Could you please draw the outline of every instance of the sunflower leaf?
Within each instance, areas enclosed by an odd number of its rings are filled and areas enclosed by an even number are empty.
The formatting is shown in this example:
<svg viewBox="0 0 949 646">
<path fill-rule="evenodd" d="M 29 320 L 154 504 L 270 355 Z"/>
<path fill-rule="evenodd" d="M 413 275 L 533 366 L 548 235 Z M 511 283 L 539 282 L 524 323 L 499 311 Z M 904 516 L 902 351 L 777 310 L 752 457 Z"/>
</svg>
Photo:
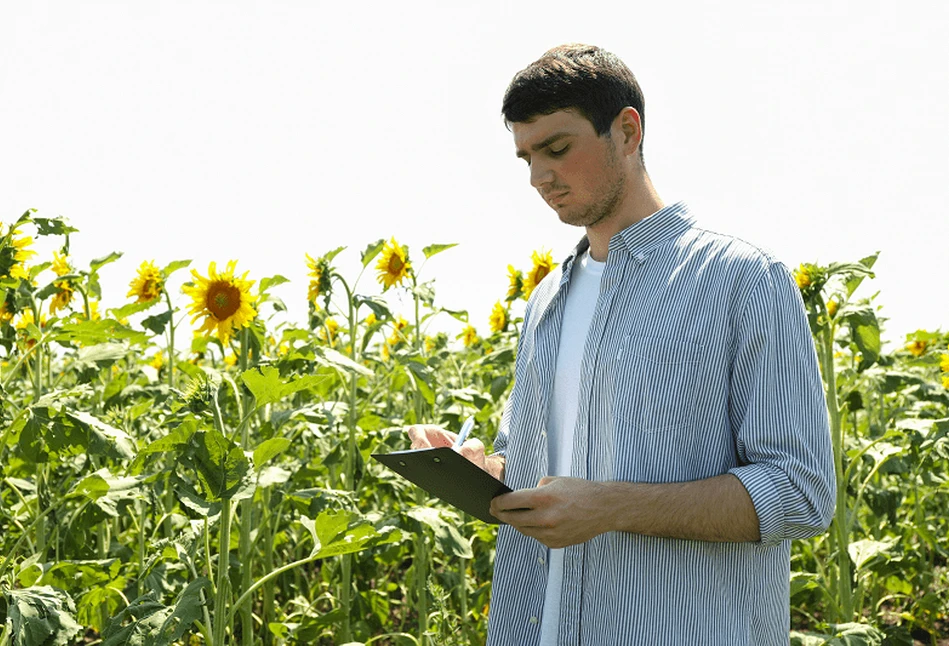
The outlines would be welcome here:
<svg viewBox="0 0 949 646">
<path fill-rule="evenodd" d="M 371 296 L 354 295 L 354 302 L 355 306 L 365 305 L 370 308 L 375 315 L 377 319 L 382 320 L 390 317 L 391 313 L 389 307 L 382 299 Z"/>
<path fill-rule="evenodd" d="M 171 262 L 162 269 L 161 272 L 162 276 L 167 279 L 171 274 L 180 269 L 190 266 L 192 261 L 189 259 L 187 260 L 176 260 Z"/>
<path fill-rule="evenodd" d="M 427 259 L 441 252 L 454 247 L 458 245 L 458 243 L 452 243 L 448 244 L 435 244 L 429 245 L 423 248 L 423 253 Z"/>
<path fill-rule="evenodd" d="M 117 320 L 125 318 L 129 316 L 146 310 L 160 303 L 160 299 L 156 298 L 150 301 L 134 302 L 118 308 L 110 308 L 108 311 L 109 315 Z"/>
<path fill-rule="evenodd" d="M 327 375 L 315 374 L 297 378 L 285 383 L 281 380 L 278 369 L 272 366 L 254 367 L 242 373 L 241 379 L 255 397 L 255 406 L 259 408 L 269 403 L 274 403 L 287 396 L 297 392 L 311 388 L 327 379 Z"/>
<path fill-rule="evenodd" d="M 385 239 L 380 239 L 375 242 L 368 245 L 361 255 L 361 261 L 364 268 L 368 266 L 372 261 L 382 250 L 385 243 Z"/>
<path fill-rule="evenodd" d="M 328 263 L 330 262 L 340 253 L 347 248 L 345 246 L 341 246 L 326 253 L 321 257 Z"/>
<path fill-rule="evenodd" d="M 164 333 L 166 327 L 171 320 L 172 316 L 172 311 L 166 311 L 159 314 L 145 318 L 141 323 L 144 328 L 152 332 L 156 335 L 160 335 Z"/>
<path fill-rule="evenodd" d="M 78 232 L 79 230 L 71 226 L 67 225 L 63 218 L 32 218 L 32 222 L 37 228 L 37 235 L 41 236 L 56 235 L 66 235 L 70 233 Z"/>
<path fill-rule="evenodd" d="M 122 252 L 117 252 L 115 251 L 107 255 L 97 258 L 90 261 L 90 268 L 94 273 L 103 266 L 117 260 L 123 256 Z"/>
<path fill-rule="evenodd" d="M 275 276 L 261 278 L 259 284 L 259 293 L 262 298 L 271 287 L 289 282 L 290 280 L 280 275 L 273 275 Z"/>
<path fill-rule="evenodd" d="M 74 619 L 75 607 L 73 600 L 64 592 L 49 586 L 42 586 L 4 592 L 8 602 L 7 614 L 12 626 L 12 636 L 15 644 L 48 644 L 56 646 L 66 646 L 82 628 Z"/>
</svg>

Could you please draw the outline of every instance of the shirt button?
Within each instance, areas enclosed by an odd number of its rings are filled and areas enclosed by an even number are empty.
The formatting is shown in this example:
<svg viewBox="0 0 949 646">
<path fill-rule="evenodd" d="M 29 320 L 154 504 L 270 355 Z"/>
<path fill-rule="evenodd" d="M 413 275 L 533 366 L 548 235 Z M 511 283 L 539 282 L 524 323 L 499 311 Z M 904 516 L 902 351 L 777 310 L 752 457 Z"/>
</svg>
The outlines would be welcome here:
<svg viewBox="0 0 949 646">
<path fill-rule="evenodd" d="M 538 621 L 538 617 L 534 616 L 531 616 L 529 620 L 531 624 L 537 624 L 539 620 Z"/>
<path fill-rule="evenodd" d="M 539 557 L 537 560 L 540 565 L 544 565 L 545 564 L 545 560 L 544 557 Z"/>
</svg>

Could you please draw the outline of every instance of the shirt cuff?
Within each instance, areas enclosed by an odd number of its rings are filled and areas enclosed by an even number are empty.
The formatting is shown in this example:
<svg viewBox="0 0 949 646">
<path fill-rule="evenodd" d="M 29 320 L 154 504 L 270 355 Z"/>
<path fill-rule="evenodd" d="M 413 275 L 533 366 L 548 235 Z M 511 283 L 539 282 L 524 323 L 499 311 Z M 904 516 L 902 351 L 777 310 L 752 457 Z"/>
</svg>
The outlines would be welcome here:
<svg viewBox="0 0 949 646">
<path fill-rule="evenodd" d="M 783 539 L 783 524 L 784 512 L 782 502 L 777 488 L 768 472 L 767 467 L 761 464 L 750 464 L 731 469 L 727 472 L 738 478 L 747 491 L 751 499 L 759 521 L 760 544 L 767 546 L 778 545 Z"/>
</svg>

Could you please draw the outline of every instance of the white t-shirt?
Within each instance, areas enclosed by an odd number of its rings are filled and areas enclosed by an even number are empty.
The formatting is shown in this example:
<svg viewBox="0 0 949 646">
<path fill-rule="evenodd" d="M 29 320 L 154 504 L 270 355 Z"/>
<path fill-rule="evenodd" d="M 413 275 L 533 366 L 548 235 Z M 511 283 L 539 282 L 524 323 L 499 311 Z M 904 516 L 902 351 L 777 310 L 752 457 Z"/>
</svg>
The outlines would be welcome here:
<svg viewBox="0 0 949 646">
<path fill-rule="evenodd" d="M 576 266 L 572 269 L 561 329 L 553 390 L 547 424 L 548 458 L 548 476 L 570 476 L 573 441 L 578 408 L 580 366 L 589 329 L 599 294 L 599 285 L 605 263 L 593 260 L 587 251 L 577 259 Z M 548 579 L 542 617 L 540 646 L 556 646 L 558 634 L 563 570 L 563 549 L 549 549 L 548 554 Z"/>
</svg>

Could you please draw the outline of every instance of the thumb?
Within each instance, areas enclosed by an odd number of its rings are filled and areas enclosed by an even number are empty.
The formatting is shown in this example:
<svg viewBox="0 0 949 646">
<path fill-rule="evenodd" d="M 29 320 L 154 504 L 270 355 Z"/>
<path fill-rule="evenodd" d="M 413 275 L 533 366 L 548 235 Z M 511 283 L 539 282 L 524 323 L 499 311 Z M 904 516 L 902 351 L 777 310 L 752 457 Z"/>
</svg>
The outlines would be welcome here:
<svg viewBox="0 0 949 646">
<path fill-rule="evenodd" d="M 540 487 L 545 486 L 555 481 L 556 477 L 546 476 L 540 479 L 537 486 Z"/>
</svg>

